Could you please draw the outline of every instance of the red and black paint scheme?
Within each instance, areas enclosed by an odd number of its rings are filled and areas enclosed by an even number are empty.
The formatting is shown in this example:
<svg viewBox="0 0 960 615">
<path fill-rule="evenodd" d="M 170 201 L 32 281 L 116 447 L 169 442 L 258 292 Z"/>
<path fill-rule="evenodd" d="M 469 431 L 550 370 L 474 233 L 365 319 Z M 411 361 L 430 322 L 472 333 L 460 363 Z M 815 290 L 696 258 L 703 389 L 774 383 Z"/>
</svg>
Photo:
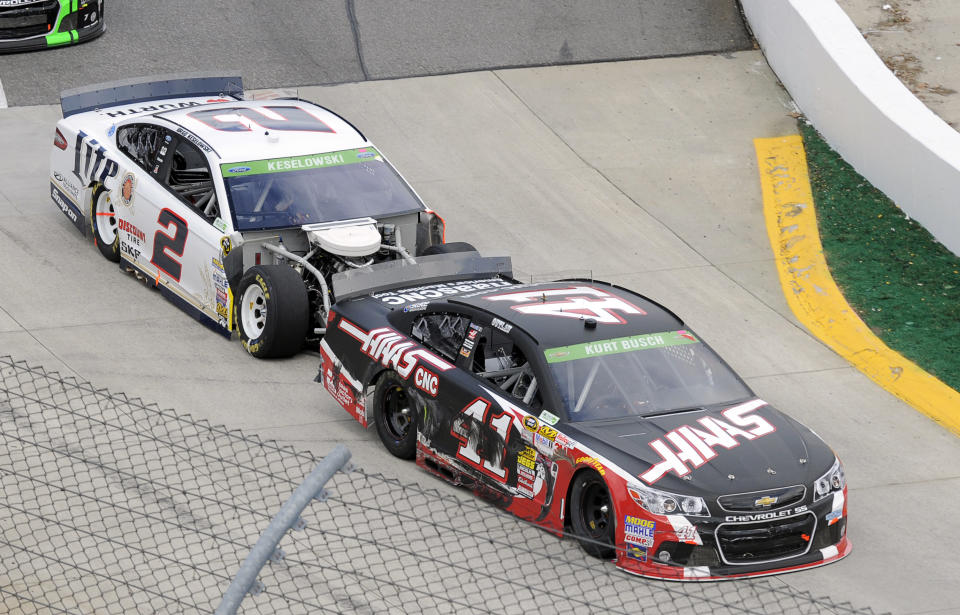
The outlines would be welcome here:
<svg viewBox="0 0 960 615">
<path fill-rule="evenodd" d="M 335 303 L 321 348 L 320 383 L 361 425 L 375 424 L 388 450 L 453 483 L 465 486 L 493 504 L 558 534 L 573 532 L 589 554 L 614 560 L 625 571 L 649 577 L 682 580 L 711 580 L 780 573 L 831 563 L 849 554 L 844 470 L 833 452 L 815 433 L 756 397 L 737 375 L 673 313 L 642 295 L 602 282 L 577 280 L 523 285 L 506 276 L 472 274 L 414 287 L 379 289 Z"/>
</svg>

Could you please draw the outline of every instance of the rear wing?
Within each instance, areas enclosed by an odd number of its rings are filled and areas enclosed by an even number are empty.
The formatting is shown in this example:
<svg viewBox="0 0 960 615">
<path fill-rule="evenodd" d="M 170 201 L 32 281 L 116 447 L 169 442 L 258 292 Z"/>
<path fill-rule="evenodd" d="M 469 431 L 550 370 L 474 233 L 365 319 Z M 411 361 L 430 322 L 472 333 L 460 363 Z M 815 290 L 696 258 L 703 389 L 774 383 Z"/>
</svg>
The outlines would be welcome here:
<svg viewBox="0 0 960 615">
<path fill-rule="evenodd" d="M 332 281 L 335 300 L 340 301 L 368 294 L 413 286 L 417 286 L 444 282 L 473 280 L 499 276 L 512 280 L 512 267 L 511 258 L 507 256 L 495 257 L 484 257 L 476 252 L 462 252 L 416 257 L 416 263 L 399 260 L 383 262 L 361 269 L 357 269 L 335 274 Z"/>
<path fill-rule="evenodd" d="M 242 79 L 238 74 L 226 73 L 221 74 L 183 73 L 122 80 L 70 89 L 61 93 L 61 107 L 64 118 L 80 113 L 102 108 L 170 98 L 179 98 L 199 96 L 232 96 L 242 99 L 243 91 Z"/>
</svg>

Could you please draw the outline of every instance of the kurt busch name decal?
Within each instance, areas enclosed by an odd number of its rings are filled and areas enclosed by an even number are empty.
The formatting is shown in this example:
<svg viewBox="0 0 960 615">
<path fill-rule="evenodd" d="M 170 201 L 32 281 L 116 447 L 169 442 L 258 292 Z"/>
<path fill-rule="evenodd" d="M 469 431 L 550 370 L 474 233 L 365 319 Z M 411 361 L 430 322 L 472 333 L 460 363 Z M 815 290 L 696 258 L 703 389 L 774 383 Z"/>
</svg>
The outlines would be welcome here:
<svg viewBox="0 0 960 615">
<path fill-rule="evenodd" d="M 717 456 L 715 448 L 722 447 L 728 450 L 738 447 L 742 442 L 756 439 L 776 431 L 775 427 L 760 415 L 752 412 L 767 403 L 761 400 L 755 400 L 725 410 L 721 413 L 727 421 L 712 417 L 704 417 L 697 420 L 702 429 L 689 425 L 684 425 L 666 434 L 665 438 L 651 441 L 650 445 L 662 458 L 639 477 L 649 484 L 654 484 L 670 471 L 681 477 L 691 473 L 691 468 L 696 469 Z"/>
</svg>

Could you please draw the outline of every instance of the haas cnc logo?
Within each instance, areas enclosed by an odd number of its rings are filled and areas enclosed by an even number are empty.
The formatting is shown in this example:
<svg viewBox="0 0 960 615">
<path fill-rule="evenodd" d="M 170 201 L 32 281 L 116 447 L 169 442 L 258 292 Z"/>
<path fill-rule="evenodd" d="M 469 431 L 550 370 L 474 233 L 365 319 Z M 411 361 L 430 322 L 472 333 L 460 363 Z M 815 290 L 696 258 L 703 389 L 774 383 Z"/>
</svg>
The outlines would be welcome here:
<svg viewBox="0 0 960 615">
<path fill-rule="evenodd" d="M 393 330 L 385 327 L 374 329 L 368 332 L 341 317 L 339 328 L 361 343 L 362 352 L 385 367 L 392 367 L 404 380 L 408 379 L 420 362 L 428 363 L 434 368 L 441 371 L 452 369 L 453 365 L 434 354 Z M 426 370 L 417 373 L 418 381 L 417 386 L 432 395 L 436 394 L 437 385 L 436 375 Z"/>
</svg>

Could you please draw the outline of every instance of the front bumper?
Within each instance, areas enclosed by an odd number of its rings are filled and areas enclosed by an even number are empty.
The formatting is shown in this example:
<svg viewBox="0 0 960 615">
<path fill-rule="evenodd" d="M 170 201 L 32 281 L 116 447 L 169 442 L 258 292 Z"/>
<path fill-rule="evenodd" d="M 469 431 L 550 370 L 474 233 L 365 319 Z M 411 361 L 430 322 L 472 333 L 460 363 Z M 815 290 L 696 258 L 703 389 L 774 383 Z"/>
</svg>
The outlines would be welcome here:
<svg viewBox="0 0 960 615">
<path fill-rule="evenodd" d="M 105 29 L 105 23 L 103 17 L 103 0 L 43 0 L 22 5 L 7 7 L 0 7 L 0 53 L 8 53 L 33 50 L 74 44 L 86 41 L 101 35 Z"/>
<path fill-rule="evenodd" d="M 617 566 L 630 573 L 659 579 L 706 581 L 780 574 L 831 563 L 849 555 L 851 545 L 846 535 L 846 489 L 818 502 L 767 513 L 735 514 L 703 518 L 676 516 L 658 517 L 652 539 L 646 537 L 646 546 L 626 536 L 617 553 Z"/>
</svg>

